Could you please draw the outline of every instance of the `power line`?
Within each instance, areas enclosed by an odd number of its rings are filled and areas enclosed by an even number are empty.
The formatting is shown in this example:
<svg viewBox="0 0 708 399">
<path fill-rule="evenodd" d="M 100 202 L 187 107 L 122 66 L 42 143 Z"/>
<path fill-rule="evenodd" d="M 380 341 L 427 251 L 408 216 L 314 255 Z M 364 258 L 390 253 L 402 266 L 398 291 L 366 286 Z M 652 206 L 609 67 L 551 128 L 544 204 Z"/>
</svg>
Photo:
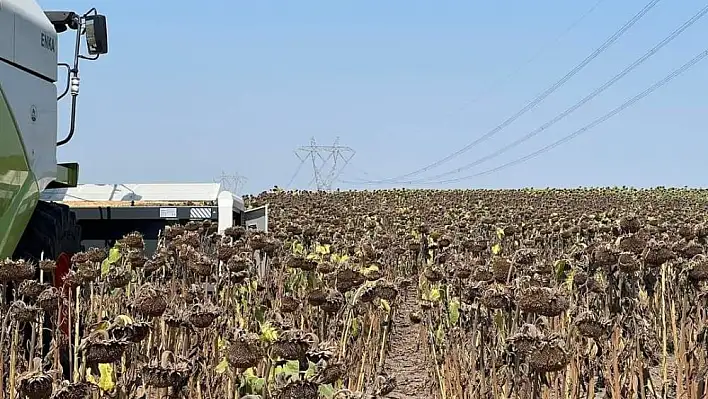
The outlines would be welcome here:
<svg viewBox="0 0 708 399">
<path fill-rule="evenodd" d="M 588 9 L 570 24 L 552 40 L 543 45 L 539 46 L 538 50 L 530 57 L 523 62 L 519 64 L 503 77 L 490 85 L 473 99 L 467 102 L 450 113 L 463 111 L 466 107 L 475 103 L 491 92 L 495 89 L 510 81 L 516 75 L 526 67 L 535 61 L 553 46 L 559 42 L 570 33 L 594 12 L 606 0 L 598 0 Z M 375 175 L 359 168 L 355 168 L 357 173 L 364 176 L 364 178 L 353 177 L 355 181 L 340 180 L 340 182 L 347 184 L 365 184 L 379 180 L 387 180 L 377 175 Z M 296 171 L 291 180 L 291 183 L 298 172 Z"/>
<path fill-rule="evenodd" d="M 468 105 L 475 103 L 495 89 L 510 81 L 513 77 L 526 67 L 532 63 L 548 50 L 551 46 L 556 44 L 561 41 L 561 39 L 570 33 L 574 29 L 599 7 L 605 0 L 598 0 L 586 11 L 577 19 L 573 22 L 563 31 L 548 45 L 540 47 L 538 51 L 536 52 L 524 62 L 520 64 L 501 79 L 491 85 L 476 98 L 468 103 Z"/>
<path fill-rule="evenodd" d="M 431 183 L 446 176 L 462 172 L 482 163 L 494 158 L 502 154 L 537 135 L 560 121 L 616 83 L 653 56 L 679 36 L 687 29 L 705 16 L 708 12 L 708 4 L 699 11 L 670 34 L 639 58 L 619 73 L 578 102 L 539 127 L 511 143 L 492 153 L 460 167 L 446 172 L 425 178 L 407 181 L 404 183 Z"/>
<path fill-rule="evenodd" d="M 708 48 L 682 66 L 671 73 L 661 80 L 655 83 L 647 89 L 628 100 L 608 113 L 570 134 L 542 148 L 524 156 L 490 169 L 475 174 L 437 182 L 435 183 L 449 183 L 462 181 L 489 174 L 496 172 L 521 163 L 531 159 L 565 143 L 608 120 L 668 83 L 675 78 L 681 75 L 701 61 L 708 55 Z"/>
<path fill-rule="evenodd" d="M 415 175 L 423 173 L 448 161 L 464 153 L 476 145 L 485 141 L 493 136 L 533 108 L 563 85 L 598 56 L 613 44 L 652 9 L 660 0 L 651 0 L 648 4 L 605 41 L 602 45 L 595 50 L 563 77 L 539 95 L 520 110 L 500 124 L 479 138 L 475 140 L 461 149 L 445 157 L 426 166 L 409 173 L 393 178 L 376 181 L 369 181 L 369 183 L 379 184 L 382 183 L 396 183 L 401 180 Z"/>
<path fill-rule="evenodd" d="M 285 188 L 287 190 L 290 188 L 293 182 L 299 173 L 303 166 L 305 162 L 306 161 L 301 159 L 301 161 L 286 185 Z"/>
<path fill-rule="evenodd" d="M 339 145 L 339 137 L 335 140 L 334 144 L 330 146 L 317 144 L 314 138 L 312 138 L 309 146 L 302 146 L 295 150 L 296 155 L 301 161 L 291 181 L 288 185 L 290 185 L 301 168 L 308 160 L 312 163 L 313 177 L 307 187 L 311 187 L 313 183 L 316 185 L 317 190 L 331 190 L 333 184 L 356 153 L 351 147 Z"/>
</svg>

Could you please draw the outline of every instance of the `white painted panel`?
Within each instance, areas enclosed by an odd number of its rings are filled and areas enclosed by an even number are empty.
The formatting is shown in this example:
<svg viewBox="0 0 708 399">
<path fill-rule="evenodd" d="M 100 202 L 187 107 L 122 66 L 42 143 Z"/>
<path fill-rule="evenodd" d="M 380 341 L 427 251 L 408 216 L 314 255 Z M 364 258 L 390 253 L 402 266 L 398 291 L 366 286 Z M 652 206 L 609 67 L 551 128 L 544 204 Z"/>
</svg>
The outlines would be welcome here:
<svg viewBox="0 0 708 399">
<path fill-rule="evenodd" d="M 56 178 L 57 169 L 56 150 L 57 132 L 57 111 L 56 88 L 54 84 L 4 63 L 0 62 L 0 80 L 9 105 L 18 124 L 31 169 L 37 178 L 40 190 L 44 190 L 49 183 Z"/>
<path fill-rule="evenodd" d="M 218 220 L 218 233 L 222 234 L 227 228 L 232 227 L 234 223 L 233 218 L 234 201 L 234 197 L 230 192 L 224 191 L 219 194 L 218 199 L 218 207 L 219 211 Z"/>
<path fill-rule="evenodd" d="M 58 49 L 59 45 L 56 32 L 46 16 L 38 6 L 34 10 L 34 6 L 28 5 L 23 14 L 18 12 L 15 16 L 15 63 L 34 72 L 38 73 L 54 81 L 57 79 L 57 71 Z"/>
<path fill-rule="evenodd" d="M 268 232 L 268 204 L 260 207 L 255 208 L 247 209 L 244 214 L 244 218 L 245 224 L 247 228 L 253 228 L 258 231 Z"/>
<path fill-rule="evenodd" d="M 3 0 L 0 0 L 0 58 L 13 62 L 14 62 L 14 16 L 7 9 L 3 9 L 2 6 Z"/>
<path fill-rule="evenodd" d="M 229 192 L 222 192 L 220 183 L 165 183 L 163 184 L 82 184 L 74 188 L 49 190 L 44 193 L 42 199 L 50 201 L 99 201 L 103 202 L 118 201 L 174 202 L 183 202 L 192 201 L 196 202 L 219 201 L 226 195 L 232 196 L 233 209 L 243 210 L 243 200 Z"/>
</svg>

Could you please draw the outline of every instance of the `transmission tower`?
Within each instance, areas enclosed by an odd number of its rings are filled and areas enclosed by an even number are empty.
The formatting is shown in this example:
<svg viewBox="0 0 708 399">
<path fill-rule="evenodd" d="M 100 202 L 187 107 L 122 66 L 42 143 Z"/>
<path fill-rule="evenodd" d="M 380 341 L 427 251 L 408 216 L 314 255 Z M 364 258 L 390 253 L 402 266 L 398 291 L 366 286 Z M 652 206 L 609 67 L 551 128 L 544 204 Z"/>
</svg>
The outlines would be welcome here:
<svg viewBox="0 0 708 399">
<path fill-rule="evenodd" d="M 213 180 L 215 181 L 213 182 L 220 183 L 222 190 L 232 192 L 230 193 L 238 194 L 248 180 L 246 177 L 241 175 L 237 173 L 233 174 L 227 174 L 222 171 L 221 175 Z"/>
<path fill-rule="evenodd" d="M 315 184 L 317 190 L 331 190 L 333 185 L 337 180 L 344 169 L 356 153 L 351 147 L 339 145 L 339 136 L 335 141 L 333 145 L 318 145 L 313 137 L 310 141 L 310 145 L 297 148 L 295 154 L 301 161 L 290 181 L 288 187 L 290 186 L 302 167 L 308 162 L 312 164 L 313 175 L 312 180 L 308 183 L 308 188 Z"/>
</svg>

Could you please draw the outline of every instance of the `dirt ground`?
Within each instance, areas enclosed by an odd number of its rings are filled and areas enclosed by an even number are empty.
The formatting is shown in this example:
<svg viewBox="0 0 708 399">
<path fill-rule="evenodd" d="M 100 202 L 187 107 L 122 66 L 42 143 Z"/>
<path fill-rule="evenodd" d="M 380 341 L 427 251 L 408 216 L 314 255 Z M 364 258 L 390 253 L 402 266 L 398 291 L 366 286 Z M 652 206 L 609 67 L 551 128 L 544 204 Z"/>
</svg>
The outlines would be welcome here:
<svg viewBox="0 0 708 399">
<path fill-rule="evenodd" d="M 410 312 L 417 308 L 417 288 L 414 284 L 402 291 L 402 302 L 394 313 L 390 344 L 384 367 L 388 374 L 397 377 L 397 388 L 386 397 L 390 398 L 403 399 L 426 399 L 431 397 L 429 372 L 431 361 L 427 357 L 425 341 L 426 337 L 423 330 L 422 324 L 418 325 L 412 323 L 409 318 Z"/>
</svg>

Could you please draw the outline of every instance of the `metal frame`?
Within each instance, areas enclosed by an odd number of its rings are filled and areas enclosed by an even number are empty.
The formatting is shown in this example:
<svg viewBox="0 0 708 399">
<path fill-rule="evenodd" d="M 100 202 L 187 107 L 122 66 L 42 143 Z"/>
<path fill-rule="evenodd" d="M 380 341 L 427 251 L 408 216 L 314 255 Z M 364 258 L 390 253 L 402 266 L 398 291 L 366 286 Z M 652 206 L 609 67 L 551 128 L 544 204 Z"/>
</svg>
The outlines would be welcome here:
<svg viewBox="0 0 708 399">
<path fill-rule="evenodd" d="M 191 220 L 209 220 L 218 222 L 220 232 L 233 225 L 244 225 L 249 215 L 262 219 L 262 211 L 258 208 L 253 212 L 245 209 L 243 200 L 229 192 L 222 190 L 219 183 L 207 184 L 142 184 L 80 185 L 74 188 L 60 188 L 47 190 L 42 193 L 42 200 L 60 202 L 69 206 L 76 216 L 77 221 L 82 228 L 82 245 L 87 248 L 109 246 L 126 234 L 137 230 L 143 234 L 148 255 L 155 251 L 159 232 L 164 230 L 167 225 L 178 223 L 185 223 Z M 267 230 L 267 221 L 259 220 L 257 224 Z"/>
<path fill-rule="evenodd" d="M 105 206 L 107 207 L 99 206 L 95 207 L 77 207 L 71 208 L 78 220 L 181 220 L 207 220 L 218 221 L 219 215 L 218 206 L 121 206 L 117 207 Z M 208 210 L 211 214 L 207 217 L 193 217 L 192 211 L 196 209 L 201 210 Z"/>
<path fill-rule="evenodd" d="M 191 220 L 206 220 L 219 221 L 219 215 L 218 206 L 119 206 L 115 207 L 107 206 L 98 206 L 96 207 L 77 207 L 72 209 L 76 216 L 78 224 L 82 227 L 82 246 L 86 249 L 93 247 L 109 247 L 126 234 L 137 231 L 143 234 L 146 254 L 153 254 L 157 247 L 159 232 L 165 230 L 166 226 L 178 223 L 185 223 Z M 234 222 L 243 223 L 243 212 L 234 210 Z M 211 214 L 207 217 L 195 217 L 194 209 L 202 211 L 207 210 Z"/>
</svg>

